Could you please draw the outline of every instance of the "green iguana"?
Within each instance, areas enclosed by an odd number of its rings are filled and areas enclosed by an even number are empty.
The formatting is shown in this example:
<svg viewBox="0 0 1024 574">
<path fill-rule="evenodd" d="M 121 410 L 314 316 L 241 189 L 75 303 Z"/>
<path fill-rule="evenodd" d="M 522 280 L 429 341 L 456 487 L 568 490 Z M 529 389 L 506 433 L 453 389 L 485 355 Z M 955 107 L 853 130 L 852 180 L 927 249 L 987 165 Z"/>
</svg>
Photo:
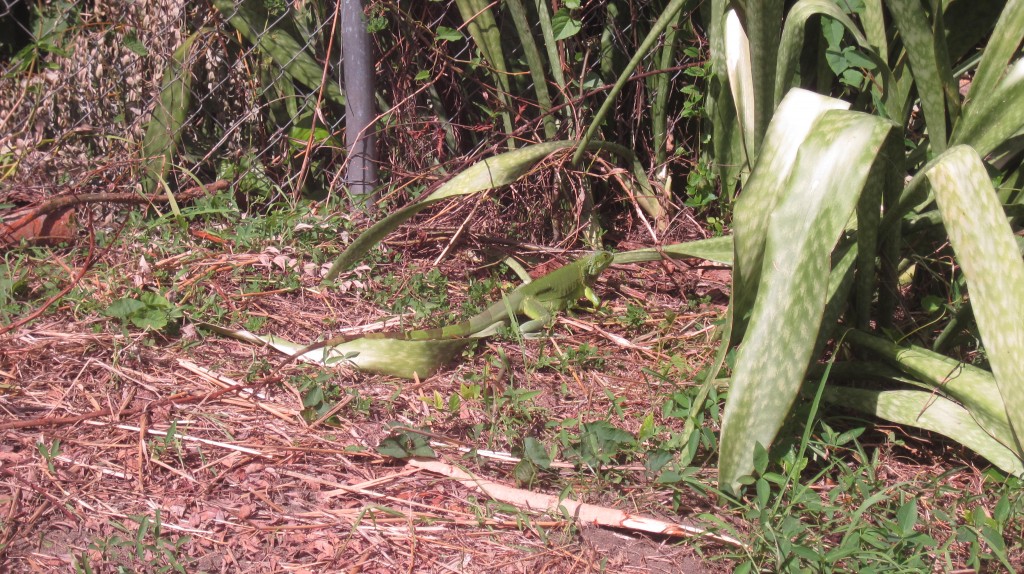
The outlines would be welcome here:
<svg viewBox="0 0 1024 574">
<path fill-rule="evenodd" d="M 600 274 L 612 263 L 614 256 L 607 251 L 597 251 L 551 272 L 515 289 L 480 313 L 463 322 L 445 327 L 394 333 L 375 333 L 354 339 L 350 336 L 341 336 L 314 343 L 290 355 L 286 362 L 320 349 L 324 349 L 324 362 L 349 361 L 361 370 L 411 378 L 417 373 L 421 377 L 428 376 L 473 340 L 493 335 L 503 326 L 510 324 L 513 316 L 528 318 L 518 326 L 522 333 L 536 332 L 551 322 L 555 314 L 575 306 L 580 299 L 586 298 L 597 308 L 601 303 L 592 288 Z"/>
</svg>

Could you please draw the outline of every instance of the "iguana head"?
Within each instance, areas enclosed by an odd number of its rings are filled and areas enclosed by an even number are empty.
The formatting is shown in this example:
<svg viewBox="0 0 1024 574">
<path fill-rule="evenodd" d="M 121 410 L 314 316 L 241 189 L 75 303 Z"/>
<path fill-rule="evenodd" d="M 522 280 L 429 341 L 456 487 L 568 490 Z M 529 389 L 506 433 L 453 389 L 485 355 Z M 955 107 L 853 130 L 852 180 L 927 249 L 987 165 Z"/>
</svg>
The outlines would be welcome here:
<svg viewBox="0 0 1024 574">
<path fill-rule="evenodd" d="M 583 267 L 584 282 L 591 285 L 600 275 L 606 269 L 610 266 L 613 261 L 614 257 L 610 252 L 604 251 L 597 251 L 589 256 Z"/>
</svg>

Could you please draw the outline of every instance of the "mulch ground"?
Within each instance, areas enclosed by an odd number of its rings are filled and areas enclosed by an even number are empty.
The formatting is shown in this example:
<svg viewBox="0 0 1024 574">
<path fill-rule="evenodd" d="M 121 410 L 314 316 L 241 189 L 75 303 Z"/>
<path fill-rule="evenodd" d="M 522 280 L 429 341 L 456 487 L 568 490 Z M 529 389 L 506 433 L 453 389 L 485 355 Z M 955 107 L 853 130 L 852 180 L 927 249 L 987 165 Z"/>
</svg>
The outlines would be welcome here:
<svg viewBox="0 0 1024 574">
<path fill-rule="evenodd" d="M 546 423 L 579 417 L 607 418 L 626 431 L 637 432 L 646 414 L 656 413 L 668 392 L 693 381 L 678 377 L 669 383 L 643 372 L 669 349 L 694 369 L 710 358 L 712 323 L 720 315 L 729 274 L 694 263 L 614 267 L 598 288 L 613 312 L 601 317 L 584 313 L 559 321 L 550 341 L 495 341 L 479 346 L 471 356 L 426 381 L 408 381 L 303 365 L 278 366 L 282 357 L 268 350 L 198 331 L 187 321 L 178 337 L 164 338 L 126 328 L 100 315 L 77 316 L 73 305 L 57 306 L 42 318 L 7 335 L 0 344 L 0 540 L 3 568 L 10 571 L 68 571 L 74 561 L 90 563 L 95 571 L 152 570 L 181 563 L 182 571 L 353 572 L 728 572 L 728 563 L 703 561 L 690 542 L 595 528 L 581 528 L 565 517 L 537 514 L 498 503 L 447 477 L 431 474 L 375 452 L 392 423 L 428 429 L 437 456 L 483 477 L 515 487 L 513 463 L 500 457 L 469 456 L 467 448 L 507 452 L 519 447 L 503 435 L 497 412 L 479 399 L 464 400 L 455 413 L 436 406 L 435 397 L 446 399 L 471 382 L 498 396 L 509 387 L 540 392 L 519 415 L 534 436 L 545 432 Z M 244 293 L 240 283 L 247 276 L 268 276 L 281 261 L 278 254 L 199 252 L 151 264 L 175 266 L 187 297 L 218 297 L 233 313 L 267 319 L 261 330 L 304 342 L 323 336 L 326 315 L 337 325 L 362 324 L 385 317 L 362 297 L 373 281 L 345 293 L 317 293 L 313 275 L 304 278 L 304 287 L 282 292 Z M 619 471 L 620 485 L 597 479 L 590 470 L 565 464 L 529 488 L 554 495 L 568 489 L 577 499 L 678 523 L 700 512 L 718 513 L 714 501 L 696 494 L 679 512 L 636 463 Z M 312 421 L 303 417 L 303 395 L 296 381 L 318 377 L 342 390 L 331 416 Z M 553 369 L 530 369 L 541 353 L 558 354 L 585 344 L 595 347 L 600 360 Z M 645 330 L 630 332 L 616 319 L 634 295 L 650 314 Z M 148 282 L 136 250 L 111 253 L 123 277 Z M 440 265 L 449 277 L 464 275 L 467 258 L 456 252 Z M 121 287 L 95 283 L 90 289 L 101 306 L 116 298 Z M 711 298 L 711 305 L 686 305 L 682 296 Z M 508 359 L 507 373 L 493 367 L 499 353 Z M 430 268 L 427 260 L 412 262 L 407 269 Z M 453 278 L 452 299 L 464 297 Z"/>
</svg>

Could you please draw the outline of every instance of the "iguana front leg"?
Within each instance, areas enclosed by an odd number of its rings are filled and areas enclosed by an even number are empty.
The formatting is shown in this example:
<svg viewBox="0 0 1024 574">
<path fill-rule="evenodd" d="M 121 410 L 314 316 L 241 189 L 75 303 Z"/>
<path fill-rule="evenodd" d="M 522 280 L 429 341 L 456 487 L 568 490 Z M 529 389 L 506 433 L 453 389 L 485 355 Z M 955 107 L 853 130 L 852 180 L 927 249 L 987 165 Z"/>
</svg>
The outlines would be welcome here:
<svg viewBox="0 0 1024 574">
<path fill-rule="evenodd" d="M 600 309 L 601 305 L 601 300 L 594 291 L 591 286 L 587 285 L 584 288 L 584 296 L 587 300 L 591 302 L 595 311 Z"/>
</svg>

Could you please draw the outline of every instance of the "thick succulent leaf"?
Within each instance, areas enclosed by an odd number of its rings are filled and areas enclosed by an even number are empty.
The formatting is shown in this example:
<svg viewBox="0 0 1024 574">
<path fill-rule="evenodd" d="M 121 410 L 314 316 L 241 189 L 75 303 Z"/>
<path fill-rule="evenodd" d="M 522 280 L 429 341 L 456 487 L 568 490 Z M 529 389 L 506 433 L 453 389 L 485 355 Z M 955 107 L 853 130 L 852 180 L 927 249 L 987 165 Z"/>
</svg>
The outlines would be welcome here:
<svg viewBox="0 0 1024 574">
<path fill-rule="evenodd" d="M 844 340 L 854 346 L 871 351 L 879 356 L 934 392 L 939 392 L 960 402 L 990 435 L 1008 448 L 1014 448 L 1014 441 L 1009 422 L 994 376 L 990 372 L 917 346 L 901 346 L 884 339 L 855 330 L 845 333 Z"/>
<path fill-rule="evenodd" d="M 798 393 L 818 339 L 830 281 L 831 254 L 851 216 L 876 161 L 886 161 L 878 156 L 894 125 L 878 117 L 834 109 L 823 114 L 814 125 L 801 146 L 785 189 L 786 195 L 770 217 L 762 274 L 749 326 L 738 351 L 730 393 L 726 403 L 720 444 L 719 487 L 736 490 L 741 477 L 752 472 L 756 444 L 771 445 Z"/>
<path fill-rule="evenodd" d="M 513 109 L 509 77 L 504 53 L 501 42 L 501 32 L 489 3 L 482 0 L 456 0 L 456 5 L 465 24 L 479 51 L 490 65 L 491 75 L 497 86 L 497 95 L 504 106 L 501 116 L 507 134 L 511 135 L 513 131 L 512 120 L 509 110 Z M 510 138 L 508 142 L 510 149 L 514 147 L 514 140 Z"/>
<path fill-rule="evenodd" d="M 724 42 L 728 82 L 742 138 L 742 144 L 746 159 L 744 163 L 753 164 L 756 157 L 756 96 L 751 59 L 751 50 L 747 35 L 735 10 L 729 10 L 726 14 L 724 25 Z"/>
<path fill-rule="evenodd" d="M 712 0 L 708 39 L 711 50 L 709 55 L 714 75 L 708 85 L 707 98 L 708 114 L 712 122 L 712 143 L 717 167 L 724 195 L 733 200 L 737 187 L 745 180 L 750 168 L 743 150 L 742 130 L 732 97 L 728 69 L 726 62 L 725 35 L 726 0 Z"/>
<path fill-rule="evenodd" d="M 858 14 L 861 22 L 864 28 L 865 35 L 870 46 L 883 58 L 887 58 L 888 54 L 888 39 L 885 24 L 884 12 L 882 4 L 882 0 L 863 0 L 862 9 Z"/>
<path fill-rule="evenodd" d="M 972 146 L 981 156 L 987 156 L 1011 138 L 1017 136 L 1024 126 L 1024 58 L 1017 60 L 1006 72 L 996 85 L 994 91 L 969 103 L 963 117 L 954 134 L 954 143 Z"/>
<path fill-rule="evenodd" d="M 1024 37 L 1024 0 L 1011 0 L 1007 1 L 994 30 L 990 36 L 968 94 L 968 100 L 984 100 L 988 99 L 1009 67 Z"/>
<path fill-rule="evenodd" d="M 550 5 L 543 0 L 535 0 L 535 7 L 544 40 L 544 45 L 549 64 L 548 68 L 558 87 L 559 93 L 564 93 L 566 84 L 562 68 L 557 41 L 556 42 L 551 19 Z"/>
<path fill-rule="evenodd" d="M 384 239 L 386 235 L 420 211 L 437 202 L 452 197 L 471 194 L 500 187 L 512 183 L 535 167 L 537 163 L 557 151 L 576 147 L 577 143 L 573 141 L 556 141 L 527 146 L 477 162 L 441 186 L 422 200 L 399 209 L 377 223 L 361 235 L 338 256 L 324 280 L 331 281 L 356 262 L 370 249 Z M 622 146 L 606 142 L 592 142 L 584 149 L 593 150 L 608 150 L 632 162 L 632 172 L 638 179 L 642 191 L 650 187 L 645 175 L 632 153 Z M 644 200 L 654 200 L 654 192 L 648 192 L 637 196 L 638 203 Z"/>
<path fill-rule="evenodd" d="M 787 183 L 797 158 L 797 153 L 811 128 L 821 115 L 831 109 L 847 109 L 849 104 L 840 100 L 823 96 L 802 89 L 793 89 L 782 101 L 765 137 L 763 150 L 734 209 L 733 222 L 735 245 L 735 260 L 733 280 L 734 311 L 737 324 L 734 339 L 741 336 L 757 293 L 757 286 L 760 281 L 769 218 L 787 190 Z"/>
<path fill-rule="evenodd" d="M 759 0 L 745 3 L 743 24 L 749 44 L 749 61 L 752 84 L 752 93 L 754 112 L 753 140 L 746 142 L 746 148 L 752 159 L 756 157 L 761 147 L 761 141 L 773 116 L 777 102 L 775 98 L 775 82 L 781 31 L 780 23 L 784 20 L 784 0 Z"/>
<path fill-rule="evenodd" d="M 938 32 L 938 39 L 929 24 L 932 18 L 923 8 L 920 0 L 887 0 L 887 5 L 905 46 L 928 128 L 930 142 L 935 151 L 940 152 L 946 149 L 949 140 L 947 126 L 947 95 L 950 99 L 949 104 L 950 115 L 956 120 L 958 95 L 946 53 L 943 32 Z"/>
<path fill-rule="evenodd" d="M 546 139 L 552 139 L 556 137 L 557 130 L 554 117 L 549 114 L 552 105 L 545 70 L 537 44 L 531 31 L 525 7 L 522 0 L 506 0 L 505 5 L 515 26 L 532 79 L 538 105 L 542 118 Z M 561 64 L 556 61 L 556 66 Z"/>
<path fill-rule="evenodd" d="M 657 248 L 647 248 L 615 254 L 614 264 L 622 264 L 661 260 L 666 255 L 675 259 L 681 259 L 698 258 L 731 266 L 733 259 L 733 241 L 731 236 L 724 236 L 670 245 Z"/>
<path fill-rule="evenodd" d="M 666 73 L 656 74 L 649 82 L 653 93 L 653 101 L 651 105 L 651 115 L 653 143 L 655 154 L 654 165 L 664 165 L 668 158 L 669 116 L 670 111 L 668 106 L 669 98 L 674 92 L 670 88 L 671 75 Z M 683 46 L 677 42 L 677 36 L 680 29 L 679 23 L 684 12 L 680 9 L 673 17 L 664 34 L 664 42 L 658 50 L 656 55 L 658 68 L 664 70 L 670 69 L 676 61 L 677 53 Z"/>
<path fill-rule="evenodd" d="M 883 77 L 883 85 L 888 85 L 891 80 L 889 71 L 883 59 L 877 55 L 867 39 L 847 14 L 833 0 L 799 0 L 787 13 L 783 30 L 778 58 L 778 66 L 775 84 L 775 103 L 779 102 L 787 91 L 792 88 L 804 42 L 805 31 L 808 20 L 813 16 L 827 16 L 839 22 L 849 31 L 868 57 L 875 61 Z M 883 95 L 887 92 L 883 89 Z"/>
<path fill-rule="evenodd" d="M 970 58 L 979 45 L 985 47 L 978 55 L 987 55 L 1002 39 L 993 34 L 993 30 L 1006 8 L 1005 0 L 1001 2 L 978 2 L 970 0 L 951 0 L 943 2 L 943 19 L 946 24 L 945 37 L 950 61 L 959 66 L 966 58 Z M 1002 63 L 1005 68 L 1006 59 Z"/>
<path fill-rule="evenodd" d="M 433 374 L 451 360 L 475 339 L 469 338 L 414 341 L 381 337 L 361 337 L 341 344 L 308 352 L 298 357 L 299 360 L 324 366 L 338 366 L 345 365 L 361 371 L 412 379 L 416 377 L 425 378 Z M 295 343 L 273 335 L 258 335 L 243 329 L 236 330 L 203 323 L 203 327 L 232 338 L 258 345 L 267 345 L 289 357 L 303 349 L 308 345 Z"/>
<path fill-rule="evenodd" d="M 1015 439 L 1015 451 L 1022 455 L 1021 437 L 1024 432 L 1024 266 L 1011 229 L 983 164 L 975 151 L 967 146 L 956 146 L 943 155 L 925 174 L 929 180 L 958 261 L 966 277 L 976 321 Z"/>
<path fill-rule="evenodd" d="M 1020 457 L 990 436 L 975 420 L 965 408 L 950 400 L 928 391 L 908 390 L 883 391 L 833 386 L 824 388 L 822 398 L 830 403 L 859 410 L 898 424 L 917 427 L 944 435 L 970 448 L 1006 472 L 1019 476 L 1024 476 L 1024 466 Z"/>
</svg>

